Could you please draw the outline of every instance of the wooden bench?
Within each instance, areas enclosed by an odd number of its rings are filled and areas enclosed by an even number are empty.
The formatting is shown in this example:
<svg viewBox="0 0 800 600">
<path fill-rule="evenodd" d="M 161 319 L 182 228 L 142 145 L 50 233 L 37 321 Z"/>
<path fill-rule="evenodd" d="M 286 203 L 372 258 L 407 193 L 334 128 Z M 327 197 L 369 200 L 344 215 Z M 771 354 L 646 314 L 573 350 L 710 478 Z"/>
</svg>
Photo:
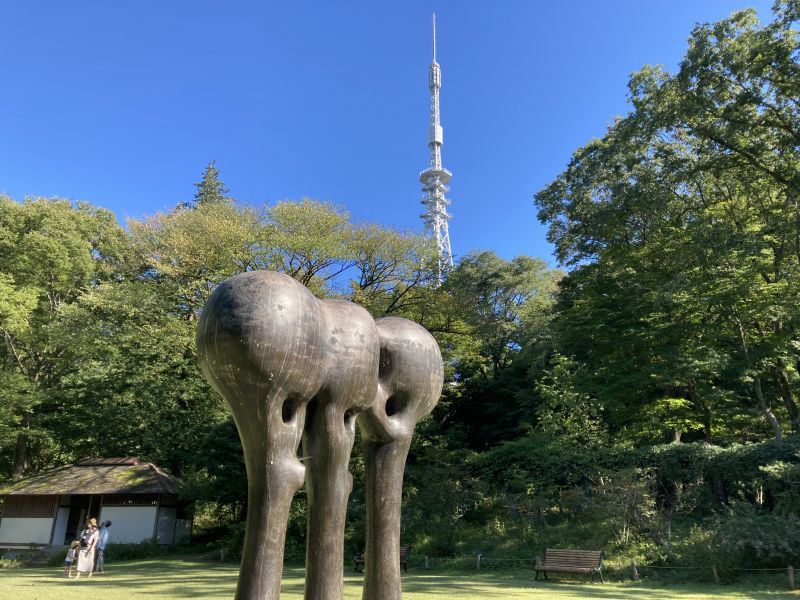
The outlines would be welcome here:
<svg viewBox="0 0 800 600">
<path fill-rule="evenodd" d="M 537 558 L 535 567 L 536 573 L 535 579 L 538 580 L 540 571 L 544 574 L 544 579 L 547 579 L 547 572 L 578 573 L 590 574 L 594 583 L 594 576 L 599 574 L 601 582 L 605 583 L 602 574 L 602 562 L 604 555 L 603 551 L 564 549 L 546 549 L 544 560 Z"/>
<path fill-rule="evenodd" d="M 404 571 L 407 572 L 407 559 L 410 552 L 410 547 L 400 547 L 399 552 L 400 564 Z M 354 566 L 356 572 L 363 572 L 365 561 L 365 557 L 363 553 L 354 557 L 353 556 Z"/>
</svg>

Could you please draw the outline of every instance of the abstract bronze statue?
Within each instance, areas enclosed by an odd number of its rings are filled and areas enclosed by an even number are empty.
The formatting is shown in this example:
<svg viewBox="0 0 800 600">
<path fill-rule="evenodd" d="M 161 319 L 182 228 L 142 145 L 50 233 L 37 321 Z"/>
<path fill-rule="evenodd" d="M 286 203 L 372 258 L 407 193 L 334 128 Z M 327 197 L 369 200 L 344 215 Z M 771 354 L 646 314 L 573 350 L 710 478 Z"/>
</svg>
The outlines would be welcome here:
<svg viewBox="0 0 800 600">
<path fill-rule="evenodd" d="M 396 318 L 374 320 L 363 308 L 348 302 L 316 299 L 302 284 L 280 273 L 260 271 L 238 275 L 222 283 L 208 301 L 198 324 L 197 352 L 204 375 L 229 405 L 241 437 L 248 476 L 248 513 L 241 569 L 236 596 L 239 600 L 273 600 L 279 597 L 286 527 L 292 498 L 305 479 L 308 495 L 308 517 L 305 600 L 340 600 L 342 596 L 343 536 L 347 501 L 353 482 L 347 468 L 354 440 L 357 416 L 367 454 L 368 520 L 365 599 L 399 598 L 399 509 L 403 469 L 414 423 L 433 408 L 442 387 L 442 364 L 437 345 L 428 332 L 412 322 Z M 304 459 L 297 455 L 301 441 Z"/>
</svg>

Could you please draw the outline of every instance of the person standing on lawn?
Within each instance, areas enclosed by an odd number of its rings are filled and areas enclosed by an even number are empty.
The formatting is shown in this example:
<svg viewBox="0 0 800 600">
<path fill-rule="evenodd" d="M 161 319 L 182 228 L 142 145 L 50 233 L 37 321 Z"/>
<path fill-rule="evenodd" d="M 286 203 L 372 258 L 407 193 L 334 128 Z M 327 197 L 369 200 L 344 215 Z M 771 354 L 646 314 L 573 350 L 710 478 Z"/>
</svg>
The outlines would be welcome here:
<svg viewBox="0 0 800 600">
<path fill-rule="evenodd" d="M 96 518 L 91 518 L 86 521 L 86 528 L 82 533 L 80 537 L 80 548 L 78 555 L 76 579 L 80 578 L 81 573 L 87 573 L 91 579 L 94 566 L 95 554 L 96 547 L 99 537 L 97 526 Z"/>
<path fill-rule="evenodd" d="M 94 572 L 99 573 L 104 572 L 104 554 L 109 538 L 109 533 L 108 529 L 112 524 L 110 520 L 107 520 L 100 525 L 99 534 L 96 551 L 96 555 L 94 568 Z"/>
<path fill-rule="evenodd" d="M 76 540 L 71 543 L 65 559 L 65 574 L 68 578 L 72 578 L 72 572 L 73 564 L 80 549 L 80 542 Z"/>
</svg>

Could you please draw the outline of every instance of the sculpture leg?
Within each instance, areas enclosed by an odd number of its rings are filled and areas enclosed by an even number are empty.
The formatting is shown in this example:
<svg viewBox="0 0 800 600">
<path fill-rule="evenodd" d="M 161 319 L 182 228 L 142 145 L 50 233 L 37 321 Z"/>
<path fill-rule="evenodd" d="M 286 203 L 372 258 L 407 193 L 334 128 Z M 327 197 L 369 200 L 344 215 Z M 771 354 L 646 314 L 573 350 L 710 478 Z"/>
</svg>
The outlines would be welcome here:
<svg viewBox="0 0 800 600">
<path fill-rule="evenodd" d="M 307 456 L 306 487 L 308 497 L 305 600 L 342 600 L 344 530 L 348 499 L 352 488 L 352 477 L 348 470 L 349 461 L 354 439 L 354 417 L 344 415 L 337 405 L 322 405 L 314 401 L 308 405 L 306 428 L 303 439 L 303 453 Z"/>
<path fill-rule="evenodd" d="M 247 460 L 248 482 L 248 505 L 246 531 L 239 580 L 236 593 L 236 600 L 278 600 L 280 593 L 285 537 L 292 497 L 302 484 L 303 470 L 294 465 L 267 463 L 266 454 Z"/>
<path fill-rule="evenodd" d="M 306 465 L 306 479 L 308 498 L 307 550 L 305 600 L 341 600 L 343 581 L 343 553 L 344 529 L 348 498 L 352 488 L 352 477 L 348 470 L 355 434 L 355 415 L 373 403 L 377 386 L 379 357 L 378 332 L 374 321 L 365 309 L 349 303 L 331 301 L 322 303 L 327 324 L 328 376 L 317 397 L 308 405 L 303 436 L 304 454 L 308 457 Z"/>
<path fill-rule="evenodd" d="M 306 412 L 304 403 L 295 398 L 287 401 L 279 394 L 267 394 L 266 405 L 272 407 L 273 416 L 265 421 L 257 419 L 237 420 L 237 427 L 240 433 L 248 476 L 248 504 L 246 530 L 236 600 L 278 600 L 280 592 L 286 529 L 293 496 L 303 483 L 305 467 L 296 459 Z"/>
<path fill-rule="evenodd" d="M 197 339 L 198 358 L 205 377 L 226 401 L 234 417 L 241 440 L 248 473 L 248 509 L 246 534 L 236 598 L 240 600 L 275 600 L 279 599 L 286 528 L 293 495 L 303 482 L 304 468 L 296 456 L 304 425 L 306 403 L 317 394 L 325 379 L 326 339 L 323 335 L 326 329 L 320 301 L 298 282 L 278 273 L 252 272 L 238 275 L 220 284 L 206 304 L 198 324 Z"/>
<path fill-rule="evenodd" d="M 363 600 L 401 600 L 400 545 L 400 525 L 403 475 L 410 442 L 409 438 L 384 444 L 379 444 L 367 442 L 363 444 L 366 474 L 367 521 L 369 524 L 366 541 L 364 576 Z"/>
<path fill-rule="evenodd" d="M 366 537 L 365 580 L 362 598 L 366 600 L 397 600 L 401 598 L 400 553 L 400 525 L 403 475 L 414 427 L 418 420 L 429 413 L 440 396 L 443 378 L 443 367 L 438 345 L 431 335 L 420 326 L 406 319 L 390 317 L 376 320 L 380 338 L 379 383 L 374 403 L 357 418 L 362 437 L 366 464 L 367 533 Z"/>
</svg>

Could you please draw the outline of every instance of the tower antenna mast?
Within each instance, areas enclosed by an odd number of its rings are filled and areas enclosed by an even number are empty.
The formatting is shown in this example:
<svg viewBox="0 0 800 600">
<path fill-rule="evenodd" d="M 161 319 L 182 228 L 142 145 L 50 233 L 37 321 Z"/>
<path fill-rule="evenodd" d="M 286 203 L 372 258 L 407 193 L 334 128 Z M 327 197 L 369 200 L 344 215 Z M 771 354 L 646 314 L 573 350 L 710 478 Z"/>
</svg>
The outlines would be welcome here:
<svg viewBox="0 0 800 600">
<path fill-rule="evenodd" d="M 447 272 L 453 265 L 453 261 L 448 226 L 450 216 L 446 211 L 451 202 L 444 196 L 449 190 L 448 186 L 453 174 L 442 166 L 441 151 L 443 143 L 443 131 L 440 121 L 439 91 L 441 87 L 441 69 L 436 59 L 436 21 L 434 12 L 433 17 L 433 60 L 429 68 L 429 89 L 431 96 L 430 105 L 431 111 L 428 138 L 429 158 L 429 167 L 420 173 L 423 194 L 421 202 L 427 209 L 421 216 L 425 223 L 427 233 L 433 238 L 437 251 L 436 279 L 441 284 Z"/>
<path fill-rule="evenodd" d="M 435 14 L 434 12 L 432 16 L 433 36 L 433 61 L 435 64 L 436 60 L 436 21 Z"/>
</svg>

